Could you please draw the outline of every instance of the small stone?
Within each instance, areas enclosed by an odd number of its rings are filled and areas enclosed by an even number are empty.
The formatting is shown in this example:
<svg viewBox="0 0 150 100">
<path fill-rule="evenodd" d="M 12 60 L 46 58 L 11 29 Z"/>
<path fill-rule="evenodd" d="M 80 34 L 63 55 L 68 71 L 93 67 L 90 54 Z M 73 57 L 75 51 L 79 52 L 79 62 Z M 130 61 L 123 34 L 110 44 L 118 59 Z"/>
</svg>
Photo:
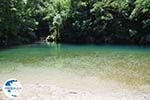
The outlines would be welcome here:
<svg viewBox="0 0 150 100">
<path fill-rule="evenodd" d="M 77 94 L 77 92 L 71 91 L 70 90 L 69 94 Z"/>
</svg>

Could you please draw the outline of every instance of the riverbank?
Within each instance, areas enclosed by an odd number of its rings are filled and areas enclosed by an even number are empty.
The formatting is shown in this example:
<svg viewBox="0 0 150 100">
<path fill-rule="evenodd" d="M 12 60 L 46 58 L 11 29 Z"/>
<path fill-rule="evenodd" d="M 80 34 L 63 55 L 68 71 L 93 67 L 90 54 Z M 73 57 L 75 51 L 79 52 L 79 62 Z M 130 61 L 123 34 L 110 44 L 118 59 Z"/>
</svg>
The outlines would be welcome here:
<svg viewBox="0 0 150 100">
<path fill-rule="evenodd" d="M 106 82 L 105 81 L 105 88 L 104 86 L 103 88 L 104 84 L 99 88 L 95 90 L 90 91 L 90 90 L 75 89 L 67 88 L 62 87 L 50 84 L 41 84 L 37 83 L 33 84 L 24 84 L 23 87 L 23 91 L 19 97 L 15 98 L 15 100 L 149 100 L 150 98 L 150 92 L 133 91 L 123 88 L 117 88 L 120 86 L 118 86 L 114 83 L 113 82 L 109 82 L 109 84 Z M 3 92 L 0 92 L 1 99 L 0 100 L 12 100 L 5 96 Z M 144 88 L 150 88 L 150 85 Z M 110 86 L 106 87 L 108 85 Z M 113 86 L 116 85 L 115 87 Z"/>
</svg>

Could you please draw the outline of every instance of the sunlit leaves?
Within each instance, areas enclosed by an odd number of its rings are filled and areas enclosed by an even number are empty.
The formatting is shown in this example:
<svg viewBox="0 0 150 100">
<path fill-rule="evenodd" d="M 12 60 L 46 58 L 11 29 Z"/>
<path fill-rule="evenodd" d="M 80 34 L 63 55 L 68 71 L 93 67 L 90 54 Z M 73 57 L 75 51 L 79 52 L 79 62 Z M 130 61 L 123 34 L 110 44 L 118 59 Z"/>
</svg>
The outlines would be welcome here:
<svg viewBox="0 0 150 100">
<path fill-rule="evenodd" d="M 136 5 L 133 11 L 132 12 L 131 16 L 129 17 L 132 18 L 137 17 L 139 15 L 143 13 L 150 12 L 150 0 L 136 0 L 135 5 L 136 3 Z"/>
</svg>

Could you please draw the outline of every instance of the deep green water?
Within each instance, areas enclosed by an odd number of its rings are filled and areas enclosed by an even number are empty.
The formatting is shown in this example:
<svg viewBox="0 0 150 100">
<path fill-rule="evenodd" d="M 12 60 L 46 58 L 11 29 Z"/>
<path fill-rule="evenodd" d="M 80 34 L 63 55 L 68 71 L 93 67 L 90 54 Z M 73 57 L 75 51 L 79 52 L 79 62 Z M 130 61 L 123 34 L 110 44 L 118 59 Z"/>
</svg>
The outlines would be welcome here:
<svg viewBox="0 0 150 100">
<path fill-rule="evenodd" d="M 9 76 L 10 77 L 15 77 L 21 75 L 25 77 L 28 75 L 33 74 L 37 76 L 46 73 L 45 75 L 53 75 L 51 74 L 58 76 L 69 75 L 74 76 L 74 75 L 82 77 L 91 76 L 95 76 L 99 78 L 100 80 L 102 79 L 111 80 L 127 84 L 128 85 L 134 86 L 145 85 L 150 85 L 150 49 L 148 48 L 132 46 L 112 46 L 106 45 L 102 46 L 90 45 L 56 45 L 38 44 L 35 44 L 31 45 L 26 45 L 0 51 L 0 79 L 2 80 Z M 68 73 L 69 74 L 64 74 L 64 73 Z"/>
</svg>

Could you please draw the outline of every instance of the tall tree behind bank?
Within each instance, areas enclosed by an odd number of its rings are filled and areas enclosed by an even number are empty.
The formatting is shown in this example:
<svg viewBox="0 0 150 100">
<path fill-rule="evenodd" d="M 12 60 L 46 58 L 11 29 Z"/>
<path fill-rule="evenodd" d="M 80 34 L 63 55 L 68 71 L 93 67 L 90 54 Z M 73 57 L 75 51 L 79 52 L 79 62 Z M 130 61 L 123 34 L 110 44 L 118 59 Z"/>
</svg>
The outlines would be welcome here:
<svg viewBox="0 0 150 100">
<path fill-rule="evenodd" d="M 0 0 L 0 33 L 0 44 L 4 46 L 10 45 L 14 45 L 22 43 L 28 43 L 32 41 L 34 41 L 35 37 L 34 31 L 36 28 L 37 23 L 35 19 L 34 19 L 32 15 L 34 8 L 28 7 L 29 5 L 29 3 L 24 0 Z"/>
<path fill-rule="evenodd" d="M 0 45 L 3 46 L 15 45 L 19 44 L 30 43 L 38 40 L 42 37 L 46 37 L 48 35 L 54 35 L 58 42 L 77 43 L 96 43 L 101 44 L 99 43 L 126 44 L 150 44 L 150 0 L 0 0 Z"/>
<path fill-rule="evenodd" d="M 145 44 L 150 44 L 150 40 L 149 36 L 150 32 L 150 23 L 149 25 L 150 17 L 150 0 L 78 0 L 76 1 L 72 0 L 72 7 L 70 15 L 67 20 L 66 26 L 63 28 L 65 29 L 60 39 L 61 42 L 82 43 L 89 43 L 89 42 L 101 44 L 101 43 L 120 44 L 142 44 L 147 45 Z"/>
<path fill-rule="evenodd" d="M 60 32 L 60 28 L 61 28 L 63 24 L 62 22 L 65 20 L 70 9 L 70 0 L 0 0 L 0 43 L 1 47 L 4 46 L 15 45 L 19 44 L 30 43 L 34 41 L 38 40 L 42 37 L 46 37 L 46 36 L 54 33 L 55 30 L 57 34 L 55 35 L 59 36 Z"/>
</svg>

